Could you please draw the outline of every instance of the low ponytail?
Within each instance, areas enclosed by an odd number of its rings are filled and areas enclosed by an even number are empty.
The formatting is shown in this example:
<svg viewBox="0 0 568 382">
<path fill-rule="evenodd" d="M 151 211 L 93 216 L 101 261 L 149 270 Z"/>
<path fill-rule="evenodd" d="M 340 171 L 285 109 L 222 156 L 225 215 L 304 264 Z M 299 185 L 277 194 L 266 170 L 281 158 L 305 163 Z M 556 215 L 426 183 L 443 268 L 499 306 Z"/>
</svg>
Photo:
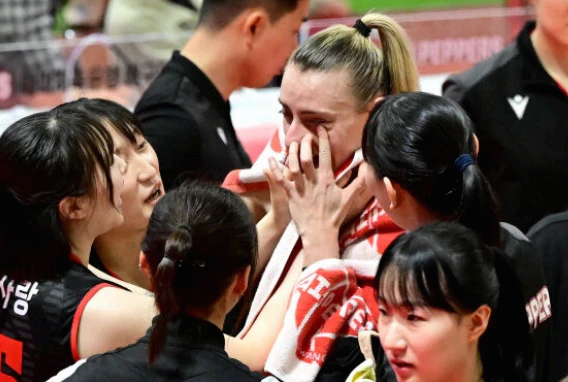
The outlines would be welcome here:
<svg viewBox="0 0 568 382">
<path fill-rule="evenodd" d="M 457 218 L 458 222 L 478 233 L 487 245 L 500 247 L 500 228 L 499 221 L 498 204 L 489 183 L 477 165 L 474 164 L 467 167 L 463 172 L 462 196 Z"/>
<path fill-rule="evenodd" d="M 526 382 L 534 380 L 535 370 L 535 361 L 534 348 L 525 309 L 525 302 L 519 281 L 505 255 L 498 249 L 493 247 L 488 249 L 492 258 L 499 285 L 498 296 L 496 306 L 492 308 L 492 313 L 487 331 L 481 337 L 479 343 L 480 354 L 484 369 L 484 381 L 513 381 Z"/>
<path fill-rule="evenodd" d="M 166 239 L 164 256 L 158 265 L 154 280 L 155 301 L 160 314 L 157 319 L 154 326 L 150 337 L 148 358 L 149 364 L 152 364 L 162 351 L 164 345 L 166 328 L 169 321 L 180 313 L 180 305 L 174 289 L 174 284 L 177 272 L 193 246 L 193 239 L 191 229 L 186 226 L 181 226 Z"/>
<path fill-rule="evenodd" d="M 360 19 L 367 26 L 378 31 L 380 38 L 383 55 L 381 83 L 381 92 L 383 95 L 394 94 L 419 90 L 419 72 L 412 51 L 411 44 L 406 33 L 400 25 L 390 17 L 379 13 L 369 13 Z"/>
</svg>

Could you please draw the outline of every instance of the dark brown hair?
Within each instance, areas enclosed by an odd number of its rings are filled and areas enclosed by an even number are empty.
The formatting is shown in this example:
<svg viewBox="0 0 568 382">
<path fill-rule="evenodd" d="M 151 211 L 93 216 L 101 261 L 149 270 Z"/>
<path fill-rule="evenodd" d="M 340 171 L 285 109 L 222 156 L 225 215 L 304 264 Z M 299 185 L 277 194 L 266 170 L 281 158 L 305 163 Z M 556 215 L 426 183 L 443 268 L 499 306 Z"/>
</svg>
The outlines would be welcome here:
<svg viewBox="0 0 568 382">
<path fill-rule="evenodd" d="M 89 195 L 94 196 L 100 172 L 102 174 L 112 202 L 113 190 L 110 172 L 114 150 L 112 138 L 100 120 L 91 113 L 85 112 L 80 105 L 95 102 L 85 98 L 56 107 L 50 111 L 31 115 L 12 124 L 0 138 L 0 236 L 0 272 L 15 280 L 38 280 L 52 278 L 69 265 L 71 250 L 69 240 L 63 228 L 59 213 L 59 204 L 65 197 Z"/>
<path fill-rule="evenodd" d="M 160 314 L 152 331 L 149 348 L 149 363 L 153 362 L 162 350 L 164 340 L 167 321 L 183 316 L 189 308 L 207 311 L 220 298 L 230 285 L 237 273 L 250 266 L 253 273 L 256 264 L 258 249 L 256 228 L 251 215 L 243 201 L 236 195 L 226 189 L 202 183 L 186 183 L 166 194 L 158 203 L 154 209 L 142 247 L 151 269 L 156 302 Z"/>
</svg>

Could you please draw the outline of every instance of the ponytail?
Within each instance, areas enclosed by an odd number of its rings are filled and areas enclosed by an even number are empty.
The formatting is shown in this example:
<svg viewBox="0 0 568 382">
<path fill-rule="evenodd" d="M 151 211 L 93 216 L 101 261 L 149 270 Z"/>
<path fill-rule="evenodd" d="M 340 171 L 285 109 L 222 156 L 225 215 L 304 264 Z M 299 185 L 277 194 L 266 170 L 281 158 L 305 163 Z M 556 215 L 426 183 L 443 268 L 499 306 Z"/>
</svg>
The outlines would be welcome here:
<svg viewBox="0 0 568 382">
<path fill-rule="evenodd" d="M 166 328 L 169 321 L 180 313 L 180 307 L 174 289 L 174 283 L 177 271 L 182 265 L 193 244 L 191 229 L 185 226 L 180 226 L 177 230 L 172 233 L 166 242 L 164 256 L 158 265 L 154 280 L 155 298 L 157 307 L 160 313 L 152 330 L 149 345 L 148 361 L 151 365 L 161 352 L 164 345 Z"/>
<path fill-rule="evenodd" d="M 534 350 L 528 321 L 526 315 L 525 304 L 520 283 L 506 257 L 501 250 L 494 247 L 489 249 L 490 254 L 493 258 L 493 262 L 499 285 L 498 296 L 496 306 L 492 308 L 492 313 L 487 331 L 480 337 L 479 348 L 484 370 L 484 380 L 488 381 L 521 382 L 534 380 L 535 369 L 534 358 Z"/>
<path fill-rule="evenodd" d="M 357 102 L 357 108 L 368 113 L 369 104 L 375 101 L 378 96 L 406 92 L 417 91 L 419 87 L 419 78 L 417 66 L 413 57 L 411 45 L 403 29 L 390 17 L 376 13 L 371 13 L 357 21 L 353 27 L 342 25 L 334 25 L 313 35 L 296 50 L 290 59 L 289 64 L 293 65 L 302 71 L 312 71 L 325 72 L 346 70 L 349 76 L 351 90 Z M 380 37 L 383 50 L 376 46 L 370 37 L 371 29 L 377 29 Z"/>
<path fill-rule="evenodd" d="M 478 166 L 476 164 L 466 167 L 463 173 L 462 197 L 456 220 L 460 223 L 478 233 L 486 244 L 493 246 L 500 247 L 500 227 L 498 215 L 498 204 L 487 180 Z"/>
<path fill-rule="evenodd" d="M 370 28 L 377 29 L 380 37 L 383 56 L 382 70 L 381 93 L 385 95 L 419 90 L 419 74 L 417 66 L 411 50 L 411 45 L 406 33 L 398 23 L 388 16 L 377 13 L 371 13 L 362 17 L 361 21 Z"/>
</svg>

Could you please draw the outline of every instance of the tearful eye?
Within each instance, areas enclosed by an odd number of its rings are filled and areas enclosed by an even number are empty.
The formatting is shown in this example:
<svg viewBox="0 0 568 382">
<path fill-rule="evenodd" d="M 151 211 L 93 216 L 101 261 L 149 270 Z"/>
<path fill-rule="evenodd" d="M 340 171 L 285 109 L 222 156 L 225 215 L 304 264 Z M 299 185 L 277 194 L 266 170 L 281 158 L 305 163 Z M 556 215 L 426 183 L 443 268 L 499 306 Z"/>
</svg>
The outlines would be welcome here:
<svg viewBox="0 0 568 382">
<path fill-rule="evenodd" d="M 418 316 L 414 314 L 409 314 L 407 318 L 409 322 L 410 321 L 424 321 L 424 319 L 423 318 Z"/>
</svg>

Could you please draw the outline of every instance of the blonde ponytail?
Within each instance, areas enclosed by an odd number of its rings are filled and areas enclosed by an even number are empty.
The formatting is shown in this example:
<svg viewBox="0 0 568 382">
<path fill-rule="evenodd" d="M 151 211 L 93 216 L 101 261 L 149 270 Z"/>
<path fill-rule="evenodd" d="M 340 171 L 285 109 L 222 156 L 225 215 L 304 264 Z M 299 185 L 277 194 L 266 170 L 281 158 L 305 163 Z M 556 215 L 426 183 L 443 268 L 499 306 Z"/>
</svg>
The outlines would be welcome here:
<svg viewBox="0 0 568 382">
<path fill-rule="evenodd" d="M 358 22 L 357 28 L 340 25 L 334 25 L 312 36 L 297 49 L 292 56 L 289 64 L 295 66 L 303 71 L 324 71 L 347 70 L 349 75 L 351 88 L 360 109 L 365 109 L 379 96 L 419 90 L 418 72 L 408 37 L 402 28 L 390 17 L 376 13 L 369 13 Z M 361 33 L 365 26 L 374 29 L 378 29 L 383 51 L 376 46 L 368 35 L 368 29 Z"/>
<path fill-rule="evenodd" d="M 377 13 L 371 13 L 364 16 L 361 20 L 364 24 L 373 29 L 377 29 L 381 41 L 383 56 L 383 73 L 382 77 L 383 81 L 382 91 L 383 95 L 415 91 L 419 91 L 419 75 L 416 63 L 412 53 L 412 48 L 406 33 L 399 24 L 389 17 L 385 15 Z"/>
</svg>

